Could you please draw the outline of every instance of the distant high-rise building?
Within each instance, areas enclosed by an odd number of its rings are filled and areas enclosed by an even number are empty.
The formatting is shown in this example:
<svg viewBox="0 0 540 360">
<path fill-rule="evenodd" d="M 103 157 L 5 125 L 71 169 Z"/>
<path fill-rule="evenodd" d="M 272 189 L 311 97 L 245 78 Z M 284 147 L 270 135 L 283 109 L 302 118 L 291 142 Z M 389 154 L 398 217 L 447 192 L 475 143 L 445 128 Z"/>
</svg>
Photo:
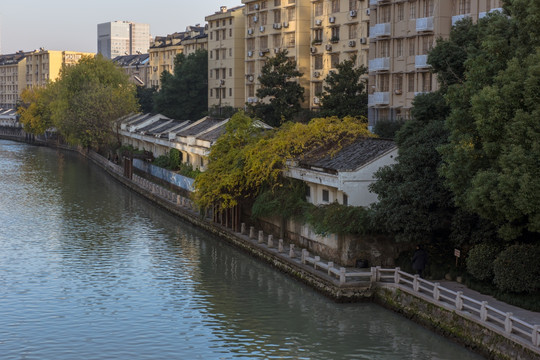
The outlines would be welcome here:
<svg viewBox="0 0 540 360">
<path fill-rule="evenodd" d="M 136 23 L 125 21 L 116 21 L 99 24 L 97 25 L 98 41 L 98 52 L 107 58 L 112 59 L 118 56 L 125 55 L 133 55 L 143 53 L 147 53 L 150 45 L 150 27 L 148 24 Z"/>
</svg>

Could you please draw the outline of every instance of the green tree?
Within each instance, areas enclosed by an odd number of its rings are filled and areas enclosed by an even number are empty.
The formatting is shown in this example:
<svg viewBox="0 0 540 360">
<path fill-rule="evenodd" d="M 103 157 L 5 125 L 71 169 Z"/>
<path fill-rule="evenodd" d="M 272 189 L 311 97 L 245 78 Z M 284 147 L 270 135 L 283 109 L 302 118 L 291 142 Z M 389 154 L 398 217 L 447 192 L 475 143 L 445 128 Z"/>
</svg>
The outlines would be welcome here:
<svg viewBox="0 0 540 360">
<path fill-rule="evenodd" d="M 250 113 L 272 126 L 278 126 L 287 121 L 291 121 L 301 108 L 301 101 L 304 101 L 304 89 L 298 82 L 298 78 L 304 75 L 297 68 L 296 61 L 292 60 L 287 57 L 287 50 L 282 50 L 273 57 L 266 60 L 258 80 L 261 86 L 257 91 L 256 96 L 260 101 L 254 105 L 248 105 Z"/>
<path fill-rule="evenodd" d="M 46 87 L 25 88 L 21 94 L 21 101 L 19 104 L 17 111 L 20 116 L 20 121 L 23 125 L 26 132 L 37 135 L 44 134 L 46 130 L 53 127 L 53 123 L 51 111 L 51 104 L 55 97 L 56 88 L 58 87 L 51 83 Z"/>
<path fill-rule="evenodd" d="M 356 55 L 352 59 L 346 60 L 336 65 L 336 72 L 329 73 L 325 79 L 324 92 L 321 99 L 321 106 L 320 117 L 334 116 L 341 117 L 349 116 L 358 117 L 367 117 L 367 106 L 368 96 L 366 90 L 365 80 L 361 77 L 367 73 L 367 69 L 363 66 L 356 67 Z"/>
<path fill-rule="evenodd" d="M 154 101 L 153 99 L 154 95 L 157 91 L 156 87 L 152 87 L 148 88 L 143 86 L 136 86 L 136 97 L 140 107 L 141 112 L 146 113 L 151 113 L 154 109 Z"/>
<path fill-rule="evenodd" d="M 154 111 L 175 119 L 186 119 L 197 120 L 203 117 L 207 111 L 208 105 L 208 52 L 205 50 L 199 50 L 187 56 L 184 54 L 178 54 L 175 59 L 174 66 L 174 76 L 167 72 L 161 73 L 161 89 L 154 95 Z"/>
<path fill-rule="evenodd" d="M 55 84 L 58 88 L 54 100 L 50 103 L 53 123 L 68 142 L 81 145 L 85 147 L 99 149 L 110 144 L 114 141 L 113 122 L 122 116 L 138 110 L 134 86 L 130 84 L 127 75 L 109 60 L 99 55 L 95 57 L 83 57 L 76 66 L 65 67 L 61 70 L 59 78 Z"/>
</svg>

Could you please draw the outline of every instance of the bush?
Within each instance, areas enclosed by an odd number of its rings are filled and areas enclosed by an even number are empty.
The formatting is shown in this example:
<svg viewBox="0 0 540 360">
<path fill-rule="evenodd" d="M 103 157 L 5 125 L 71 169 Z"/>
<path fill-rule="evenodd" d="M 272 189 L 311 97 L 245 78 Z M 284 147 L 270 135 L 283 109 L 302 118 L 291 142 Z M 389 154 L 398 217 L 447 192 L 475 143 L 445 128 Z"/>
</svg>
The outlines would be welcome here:
<svg viewBox="0 0 540 360">
<path fill-rule="evenodd" d="M 493 276 L 493 264 L 497 256 L 501 251 L 500 247 L 486 243 L 482 243 L 472 248 L 469 252 L 466 261 L 468 273 L 478 280 L 492 280 Z"/>
<path fill-rule="evenodd" d="M 175 149 L 171 149 L 169 155 L 169 163 L 170 169 L 174 171 L 175 170 L 178 168 L 181 162 L 181 154 L 179 150 Z"/>
<path fill-rule="evenodd" d="M 498 255 L 494 263 L 494 282 L 501 291 L 518 293 L 525 292 L 532 293 L 540 288 L 540 263 L 538 260 L 540 257 L 540 246 L 530 245 L 512 245 Z"/>
</svg>

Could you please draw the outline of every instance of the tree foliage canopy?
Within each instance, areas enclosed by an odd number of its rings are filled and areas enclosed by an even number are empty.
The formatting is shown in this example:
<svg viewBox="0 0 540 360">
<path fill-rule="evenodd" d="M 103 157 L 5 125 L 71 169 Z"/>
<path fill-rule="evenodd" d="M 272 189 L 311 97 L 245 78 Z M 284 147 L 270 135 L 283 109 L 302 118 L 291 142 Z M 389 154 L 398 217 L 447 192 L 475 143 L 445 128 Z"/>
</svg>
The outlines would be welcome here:
<svg viewBox="0 0 540 360">
<path fill-rule="evenodd" d="M 304 101 L 304 88 L 299 84 L 297 79 L 304 74 L 297 70 L 296 61 L 292 60 L 287 57 L 287 50 L 282 50 L 273 57 L 267 59 L 262 69 L 258 80 L 261 86 L 255 94 L 260 101 L 254 105 L 249 105 L 248 107 L 251 114 L 261 119 L 271 126 L 278 126 L 287 121 L 291 121 L 301 108 L 301 101 Z"/>
<path fill-rule="evenodd" d="M 368 96 L 365 87 L 365 82 L 361 77 L 367 73 L 367 69 L 363 66 L 356 67 L 356 57 L 342 62 L 336 65 L 336 72 L 329 73 L 325 80 L 324 92 L 321 99 L 321 109 L 320 113 L 321 117 L 335 116 L 340 117 L 350 116 L 357 117 L 367 117 L 367 108 Z"/>
<path fill-rule="evenodd" d="M 177 55 L 174 62 L 174 75 L 167 72 L 161 73 L 161 88 L 154 97 L 154 111 L 161 113 L 171 118 L 182 120 L 190 119 L 197 120 L 204 116 L 208 107 L 208 52 L 205 50 L 197 50 L 196 52 L 188 55 L 182 54 Z"/>
</svg>

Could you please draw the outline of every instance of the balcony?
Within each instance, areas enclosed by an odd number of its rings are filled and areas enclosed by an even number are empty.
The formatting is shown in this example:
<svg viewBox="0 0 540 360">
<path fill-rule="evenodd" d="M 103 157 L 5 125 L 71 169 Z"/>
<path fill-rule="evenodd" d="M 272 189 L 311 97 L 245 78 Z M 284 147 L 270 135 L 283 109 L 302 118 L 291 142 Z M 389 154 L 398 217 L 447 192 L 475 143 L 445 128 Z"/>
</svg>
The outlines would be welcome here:
<svg viewBox="0 0 540 360">
<path fill-rule="evenodd" d="M 378 4 L 378 0 L 370 0 L 369 3 L 370 6 L 376 6 Z"/>
<path fill-rule="evenodd" d="M 368 96 L 368 106 L 388 105 L 389 103 L 389 92 L 376 92 Z"/>
<path fill-rule="evenodd" d="M 415 68 L 418 69 L 426 69 L 431 67 L 432 66 L 427 63 L 428 55 L 416 55 L 415 58 Z"/>
<path fill-rule="evenodd" d="M 433 31 L 434 29 L 433 21 L 433 17 L 426 17 L 422 18 L 418 18 L 416 21 L 416 31 L 418 32 L 422 32 Z"/>
<path fill-rule="evenodd" d="M 390 23 L 380 23 L 370 27 L 370 37 L 373 38 L 386 36 L 390 36 Z"/>
<path fill-rule="evenodd" d="M 501 8 L 494 8 L 486 12 L 480 12 L 479 15 L 479 19 L 484 18 L 488 13 L 499 12 L 502 14 L 503 13 L 503 9 Z"/>
<path fill-rule="evenodd" d="M 383 58 L 377 58 L 370 60 L 369 61 L 369 72 L 389 71 L 390 67 L 390 59 L 389 57 L 385 57 Z"/>
<path fill-rule="evenodd" d="M 466 18 L 470 17 L 470 14 L 462 14 L 460 15 L 456 15 L 452 16 L 452 26 L 454 26 L 457 22 Z"/>
</svg>

